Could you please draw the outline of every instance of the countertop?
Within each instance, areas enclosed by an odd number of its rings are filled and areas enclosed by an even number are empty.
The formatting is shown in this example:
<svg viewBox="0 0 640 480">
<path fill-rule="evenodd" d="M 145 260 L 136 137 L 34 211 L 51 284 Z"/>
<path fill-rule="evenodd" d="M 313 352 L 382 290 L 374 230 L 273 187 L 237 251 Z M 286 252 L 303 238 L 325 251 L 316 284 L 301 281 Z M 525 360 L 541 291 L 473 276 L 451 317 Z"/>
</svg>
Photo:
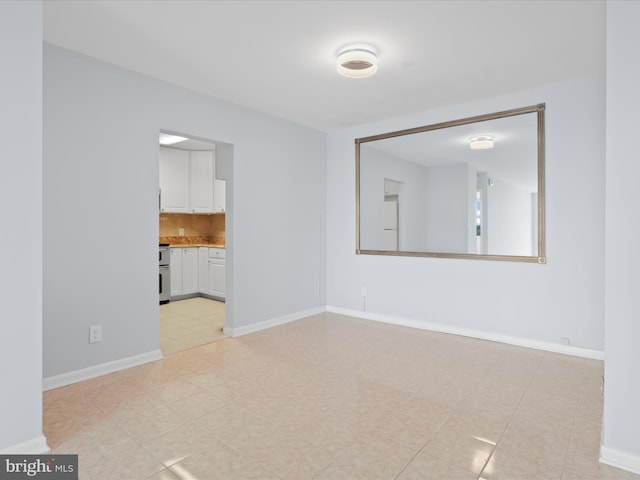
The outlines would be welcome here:
<svg viewBox="0 0 640 480">
<path fill-rule="evenodd" d="M 169 244 L 170 248 L 206 247 L 217 248 L 225 248 L 224 236 L 211 236 L 207 235 L 197 236 L 192 235 L 190 236 L 159 236 L 160 243 L 164 243 Z"/>
<path fill-rule="evenodd" d="M 225 244 L 211 244 L 207 243 L 187 244 L 172 244 L 174 243 L 170 244 L 170 248 L 189 248 L 194 247 L 192 248 L 199 247 L 221 248 L 223 249 L 225 248 Z"/>
</svg>

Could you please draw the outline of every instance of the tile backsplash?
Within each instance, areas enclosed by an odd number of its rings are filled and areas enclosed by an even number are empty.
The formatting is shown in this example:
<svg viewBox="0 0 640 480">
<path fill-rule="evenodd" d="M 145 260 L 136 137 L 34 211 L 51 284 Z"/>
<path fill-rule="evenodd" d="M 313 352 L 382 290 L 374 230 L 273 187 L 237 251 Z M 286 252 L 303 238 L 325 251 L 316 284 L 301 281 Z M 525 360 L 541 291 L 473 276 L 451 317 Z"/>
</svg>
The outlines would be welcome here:
<svg viewBox="0 0 640 480">
<path fill-rule="evenodd" d="M 225 214 L 191 214 L 169 213 L 161 213 L 159 216 L 159 235 L 161 239 L 165 239 L 166 243 L 175 243 L 192 244 L 204 243 L 225 245 Z"/>
</svg>

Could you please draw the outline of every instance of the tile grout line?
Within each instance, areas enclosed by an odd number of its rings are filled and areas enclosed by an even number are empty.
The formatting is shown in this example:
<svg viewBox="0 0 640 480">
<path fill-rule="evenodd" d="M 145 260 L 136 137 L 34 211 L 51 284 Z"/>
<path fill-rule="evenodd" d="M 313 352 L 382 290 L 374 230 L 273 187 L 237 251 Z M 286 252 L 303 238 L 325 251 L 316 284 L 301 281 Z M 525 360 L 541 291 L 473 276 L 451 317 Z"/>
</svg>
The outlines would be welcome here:
<svg viewBox="0 0 640 480">
<path fill-rule="evenodd" d="M 342 438 L 342 430 L 331 430 L 327 439 L 330 443 L 324 442 L 323 437 L 317 437 L 319 442 L 309 440 L 308 429 L 324 419 L 304 421 L 305 416 L 298 416 L 296 409 L 289 412 L 288 408 L 298 404 L 304 407 L 306 399 L 315 392 L 321 392 L 320 402 L 328 405 L 322 412 L 333 412 L 333 408 L 349 405 L 354 401 L 361 401 L 364 408 L 361 412 L 365 424 L 353 422 L 373 431 L 369 419 L 395 412 L 409 417 L 403 421 L 426 427 L 415 430 L 416 436 L 396 435 L 396 428 L 402 424 L 394 420 L 389 424 L 394 427 L 387 430 L 378 428 L 381 442 L 386 438 L 406 447 L 423 443 L 415 453 L 406 450 L 401 456 L 411 457 L 395 476 L 385 478 L 403 478 L 414 471 L 408 468 L 419 456 L 440 432 L 454 435 L 452 441 L 462 437 L 458 434 L 461 430 L 466 438 L 477 430 L 480 437 L 484 430 L 489 430 L 493 440 L 495 434 L 497 438 L 478 474 L 471 472 L 477 479 L 486 473 L 487 467 L 494 456 L 498 445 L 502 445 L 501 454 L 505 453 L 506 431 L 515 424 L 520 429 L 519 419 L 531 416 L 533 422 L 547 415 L 562 412 L 567 416 L 572 415 L 572 422 L 557 422 L 559 428 L 569 429 L 569 439 L 565 445 L 560 474 L 564 478 L 567 474 L 568 457 L 575 429 L 580 426 L 580 419 L 594 423 L 596 409 L 591 394 L 595 392 L 595 381 L 589 361 L 575 362 L 557 361 L 553 352 L 533 355 L 526 352 L 522 355 L 522 362 L 515 364 L 513 369 L 499 369 L 500 364 L 519 359 L 520 348 L 508 348 L 497 352 L 481 364 L 481 368 L 461 368 L 475 363 L 483 351 L 469 350 L 459 363 L 449 360 L 443 349 L 441 365 L 446 365 L 445 377 L 433 377 L 443 388 L 439 389 L 435 384 L 424 383 L 421 388 L 405 389 L 412 384 L 399 377 L 397 381 L 387 382 L 384 375 L 395 370 L 383 370 L 373 375 L 366 372 L 360 372 L 367 361 L 356 363 L 357 371 L 350 372 L 347 367 L 353 364 L 354 356 L 341 354 L 345 341 L 331 343 L 338 355 L 329 359 L 318 349 L 319 342 L 315 337 L 320 329 L 316 328 L 313 332 L 303 331 L 293 339 L 304 347 L 291 350 L 282 347 L 282 341 L 276 336 L 267 337 L 261 334 L 246 337 L 246 342 L 233 347 L 224 341 L 210 348 L 200 345 L 167 357 L 154 366 L 131 369 L 131 375 L 120 372 L 111 374 L 99 383 L 75 390 L 71 385 L 68 398 L 65 394 L 50 396 L 52 421 L 48 424 L 54 426 L 66 415 L 72 416 L 81 415 L 86 421 L 69 423 L 68 428 L 58 428 L 58 436 L 67 444 L 87 453 L 85 462 L 95 458 L 102 462 L 97 449 L 91 454 L 94 441 L 103 441 L 113 455 L 112 443 L 126 456 L 125 447 L 132 451 L 132 455 L 137 450 L 136 445 L 153 458 L 144 461 L 149 465 L 139 472 L 141 476 L 149 480 L 165 473 L 172 478 L 176 476 L 160 458 L 170 459 L 170 454 L 179 453 L 172 447 L 179 444 L 176 440 L 190 430 L 169 436 L 158 444 L 157 456 L 152 453 L 153 446 L 147 442 L 186 425 L 191 425 L 211 438 L 211 446 L 215 445 L 213 438 L 262 469 L 264 475 L 281 479 L 300 472 L 299 478 L 318 478 L 329 477 L 334 468 L 347 475 L 354 475 L 358 472 L 375 477 L 380 477 L 395 470 L 393 463 L 383 462 L 380 468 L 367 470 L 365 456 L 352 455 L 353 463 L 340 462 L 339 458 L 348 459 L 333 447 L 346 440 L 353 444 L 350 438 Z M 203 426 L 195 423 L 202 417 L 219 411 L 232 405 L 254 417 L 269 421 L 272 417 L 275 428 L 283 434 L 282 438 L 270 440 L 275 452 L 287 447 L 289 439 L 283 435 L 288 431 L 287 426 L 301 425 L 291 430 L 291 442 L 298 438 L 326 453 L 326 458 L 319 451 L 317 459 L 313 450 L 305 450 L 305 464 L 273 463 L 273 459 L 265 459 L 263 464 L 244 452 L 253 452 L 250 446 L 268 437 L 273 433 L 267 428 L 258 429 L 265 434 L 251 434 L 251 443 L 246 443 L 242 438 L 224 433 L 227 414 L 200 422 Z M 199 392 L 205 392 L 228 403 L 204 414 L 199 413 L 217 402 L 199 404 L 195 401 L 183 408 L 178 403 L 198 394 L 195 390 L 183 397 L 177 397 L 185 394 L 186 383 L 194 385 Z M 162 415 L 162 424 L 150 425 L 148 429 L 142 429 L 147 411 L 160 406 L 166 407 L 178 416 L 182 422 L 170 428 L 166 427 L 179 419 Z M 566 408 L 564 401 L 539 404 L 538 399 L 550 394 L 553 398 L 565 390 L 562 384 L 566 384 L 567 400 L 575 399 L 573 407 Z M 345 396 L 327 396 L 337 388 L 353 390 L 356 384 L 345 376 L 354 374 L 362 377 L 358 380 L 365 388 L 345 392 Z M 416 395 L 422 400 L 433 400 L 446 404 L 447 408 L 440 410 L 434 402 L 415 403 L 415 399 L 406 395 L 397 396 L 408 391 L 422 392 Z M 198 441 L 179 450 L 188 456 L 198 455 L 198 445 L 207 443 Z M 313 388 L 304 389 L 299 397 L 287 398 L 287 392 L 307 383 Z M 442 463 L 442 468 L 459 467 L 457 461 L 463 455 L 457 455 Z M 227 455 L 222 455 L 219 461 L 221 466 L 237 459 L 229 450 Z M 266 393 L 264 405 L 259 401 L 251 401 L 251 392 Z M 551 460 L 556 465 L 560 451 L 548 452 L 542 461 Z M 406 360 L 413 357 L 408 353 L 398 357 L 398 367 L 406 368 Z M 576 370 L 580 375 L 579 392 L 571 391 Z M 356 418 L 351 410 L 343 415 L 337 415 L 349 423 Z M 429 417 L 438 422 L 417 422 L 429 411 L 433 412 Z M 583 455 L 582 441 L 575 444 L 574 454 Z M 387 346 L 379 338 L 368 335 L 365 340 L 372 339 L 376 345 Z M 376 456 L 392 451 L 391 446 L 385 449 L 376 447 L 375 452 Z M 99 418 L 84 408 L 83 396 L 92 411 L 105 417 Z M 368 354 L 373 348 L 365 341 L 360 350 Z M 393 394 L 391 398 L 401 400 L 396 404 L 386 402 L 387 394 Z M 589 452 L 593 451 L 595 436 L 589 435 Z M 499 466 L 491 473 L 490 478 L 502 476 Z M 161 389 L 153 393 L 154 389 L 177 382 L 171 389 Z M 161 471 L 148 476 L 156 462 Z M 221 439 L 222 437 L 244 449 L 238 450 Z M 391 339 L 396 342 L 404 340 L 401 335 L 392 335 Z M 485 413 L 489 422 L 482 418 L 476 422 L 473 418 Z M 100 429 L 88 431 L 96 420 Z M 130 416 L 134 419 L 125 425 L 121 420 Z M 430 432 L 425 440 L 421 440 L 420 432 Z M 448 423 L 454 427 L 451 432 L 443 431 Z M 282 368 L 289 363 L 296 363 L 296 368 Z M 210 424 L 221 437 L 208 431 Z M 270 341 L 271 347 L 262 346 L 266 339 Z M 317 381 L 308 375 L 318 372 Z M 330 446 L 326 451 L 319 443 Z M 306 364 L 302 371 L 298 362 Z M 311 351 L 310 360 L 304 354 Z M 127 397 L 127 392 L 133 392 L 133 397 Z M 495 405 L 490 410 L 483 405 Z M 369 447 L 362 453 L 372 452 Z M 400 441 L 386 435 L 404 439 Z M 407 369 L 406 373 L 411 373 L 415 370 Z M 331 378 L 335 378 L 335 382 L 327 382 Z M 96 477 L 92 474 L 88 480 L 92 480 Z M 130 439 L 135 443 L 126 445 Z M 106 429 L 100 426 L 103 420 Z M 367 433 L 358 436 L 366 438 Z M 149 439 L 145 438 L 150 434 L 154 435 Z M 283 414 L 277 414 L 279 408 Z M 474 395 L 479 395 L 475 402 Z M 582 417 L 577 417 L 579 410 Z M 104 463 L 108 460 L 105 454 Z M 287 342 L 293 341 L 287 337 Z"/>
<path fill-rule="evenodd" d="M 424 449 L 431 440 L 441 429 L 453 415 L 459 411 L 461 405 L 473 394 L 475 390 L 482 381 L 483 380 L 479 380 L 473 391 L 469 392 L 442 424 L 436 429 L 427 441 L 421 448 L 414 458 L 424 450 Z M 497 445 L 497 441 L 490 454 L 484 464 L 477 477 L 479 477 L 486 466 L 493 453 Z M 487 372 L 488 374 L 498 362 L 500 355 L 498 355 L 494 361 L 487 368 Z M 458 467 L 472 474 L 476 475 L 474 472 Z M 504 352 L 508 351 L 507 347 Z"/>
<path fill-rule="evenodd" d="M 580 386 L 580 393 L 576 402 L 574 413 L 572 419 L 571 428 L 568 442 L 565 450 L 562 467 L 561 476 L 561 480 L 564 476 L 567 459 L 568 452 L 571 445 L 571 440 L 573 437 L 573 431 L 575 426 L 576 416 L 583 393 L 582 377 L 581 379 Z M 586 360 L 583 360 L 581 370 L 581 377 L 583 376 L 586 369 Z"/>
<path fill-rule="evenodd" d="M 540 369 L 545 358 L 548 354 L 544 353 L 541 357 L 539 362 L 526 387 L 520 398 L 517 405 L 508 419 L 500 435 L 497 440 L 493 449 L 479 473 L 478 475 L 478 479 L 484 479 L 483 475 L 487 466 L 492 458 L 504 434 L 509 426 L 511 422 L 513 417 L 521 406 L 523 398 L 525 397 L 530 388 L 535 377 Z M 510 346 L 505 352 L 510 350 L 512 348 Z"/>
<path fill-rule="evenodd" d="M 473 392 L 474 391 L 470 391 L 461 401 L 456 407 L 436 429 L 429 437 L 407 464 L 403 468 L 398 474 L 395 478 L 397 480 L 418 455 L 422 452 L 427 445 L 437 434 L 448 421 L 459 409 L 462 404 L 466 399 L 470 397 Z M 491 365 L 492 368 L 497 362 L 497 358 Z M 473 474 L 475 472 L 469 472 Z"/>
</svg>

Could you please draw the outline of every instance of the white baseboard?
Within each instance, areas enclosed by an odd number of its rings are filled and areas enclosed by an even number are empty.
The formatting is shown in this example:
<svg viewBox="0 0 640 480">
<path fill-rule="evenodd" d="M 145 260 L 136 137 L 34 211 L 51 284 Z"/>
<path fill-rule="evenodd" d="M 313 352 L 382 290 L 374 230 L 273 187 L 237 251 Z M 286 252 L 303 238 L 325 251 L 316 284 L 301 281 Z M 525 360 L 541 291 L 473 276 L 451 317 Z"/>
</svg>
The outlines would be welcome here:
<svg viewBox="0 0 640 480">
<path fill-rule="evenodd" d="M 147 363 L 159 360 L 163 358 L 162 352 L 158 349 L 150 352 L 118 360 L 97 365 L 55 376 L 49 377 L 43 379 L 43 391 L 45 391 L 79 382 Z"/>
<path fill-rule="evenodd" d="M 529 339 L 482 331 L 448 325 L 422 321 L 389 315 L 331 306 L 327 306 L 327 311 L 333 313 L 391 324 L 414 328 L 458 335 L 526 347 L 587 358 L 602 360 L 604 359 L 604 351 L 583 348 L 567 345 L 557 344 Z"/>
<path fill-rule="evenodd" d="M 50 450 L 44 435 L 40 435 L 34 438 L 0 450 L 0 454 L 5 455 L 19 454 L 30 455 L 35 455 L 48 453 Z"/>
<path fill-rule="evenodd" d="M 640 474 L 640 456 L 602 446 L 601 451 L 600 462 L 608 465 L 629 471 L 633 473 Z"/>
<path fill-rule="evenodd" d="M 302 318 L 321 313 L 326 312 L 326 307 L 316 307 L 306 310 L 267 320 L 246 326 L 233 328 L 229 327 L 224 327 L 224 334 L 232 337 L 236 337 L 263 330 L 273 327 L 291 322 Z"/>
</svg>

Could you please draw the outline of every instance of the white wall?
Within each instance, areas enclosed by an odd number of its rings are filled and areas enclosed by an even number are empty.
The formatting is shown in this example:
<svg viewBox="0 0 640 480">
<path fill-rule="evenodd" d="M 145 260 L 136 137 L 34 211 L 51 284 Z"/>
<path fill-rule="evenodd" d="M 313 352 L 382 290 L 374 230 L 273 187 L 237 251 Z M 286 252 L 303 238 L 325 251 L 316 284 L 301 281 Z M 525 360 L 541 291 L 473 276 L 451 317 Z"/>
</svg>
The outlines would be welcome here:
<svg viewBox="0 0 640 480">
<path fill-rule="evenodd" d="M 640 473 L 640 291 L 639 287 L 640 257 L 638 242 L 640 235 L 640 225 L 635 207 L 638 203 L 638 180 L 640 176 L 637 141 L 640 122 L 638 115 L 640 108 L 640 65 L 637 54 L 637 46 L 640 42 L 640 3 L 611 1 L 607 5 L 607 97 L 606 240 L 605 379 L 605 399 L 602 460 Z"/>
<path fill-rule="evenodd" d="M 425 247 L 420 251 L 460 253 L 468 253 L 469 223 L 469 211 L 473 208 L 474 202 L 469 196 L 469 173 L 470 167 L 466 164 L 462 163 L 448 166 L 434 166 L 428 168 L 428 181 L 425 187 L 427 194 L 427 201 L 424 213 L 427 220 L 427 241 Z M 475 180 L 471 186 L 475 191 Z"/>
<path fill-rule="evenodd" d="M 0 281 L 2 296 L 2 330 L 0 336 L 0 380 L 2 394 L 0 398 L 0 452 L 40 453 L 48 449 L 42 432 L 42 235 L 42 2 L 0 1 L 0 57 L 3 72 L 0 76 L 0 128 L 3 140 L 0 145 L 3 172 L 0 176 L 0 202 L 3 206 L 3 224 L 9 228 L 0 235 L 0 249 L 3 253 L 3 274 Z"/>
<path fill-rule="evenodd" d="M 384 224 L 383 220 L 384 202 L 384 182 L 385 178 L 400 182 L 399 191 L 398 233 L 400 250 L 408 251 L 422 250 L 426 242 L 426 225 L 425 211 L 427 199 L 424 186 L 427 181 L 427 168 L 412 162 L 388 155 L 365 144 L 361 144 L 361 193 L 360 226 L 361 230 L 360 243 L 361 249 L 370 250 L 384 250 L 383 233 Z"/>
<path fill-rule="evenodd" d="M 574 346 L 603 350 L 604 284 L 604 78 L 593 78 L 437 110 L 332 132 L 328 136 L 327 188 L 329 192 L 328 201 L 327 249 L 328 305 L 350 309 L 362 309 L 361 287 L 366 285 L 368 294 L 366 304 L 369 311 L 425 322 L 434 322 L 457 327 L 559 344 L 562 337 L 569 337 Z M 504 262 L 354 255 L 354 138 L 534 104 L 546 102 L 547 265 Z"/>
<path fill-rule="evenodd" d="M 493 184 L 487 190 L 488 211 L 486 233 L 488 237 L 488 254 L 521 255 L 533 256 L 532 231 L 532 192 L 529 192 L 507 180 L 492 176 Z"/>
<path fill-rule="evenodd" d="M 227 267 L 234 272 L 228 285 L 227 306 L 228 326 L 237 329 L 325 304 L 324 231 L 326 198 L 325 175 L 325 134 L 146 77 L 45 43 L 44 54 L 44 376 L 49 377 L 159 349 L 159 313 L 157 283 L 158 203 L 158 131 L 162 129 L 234 145 L 234 157 L 227 179 Z M 103 342 L 89 345 L 87 338 L 90 325 L 103 325 Z"/>
</svg>

